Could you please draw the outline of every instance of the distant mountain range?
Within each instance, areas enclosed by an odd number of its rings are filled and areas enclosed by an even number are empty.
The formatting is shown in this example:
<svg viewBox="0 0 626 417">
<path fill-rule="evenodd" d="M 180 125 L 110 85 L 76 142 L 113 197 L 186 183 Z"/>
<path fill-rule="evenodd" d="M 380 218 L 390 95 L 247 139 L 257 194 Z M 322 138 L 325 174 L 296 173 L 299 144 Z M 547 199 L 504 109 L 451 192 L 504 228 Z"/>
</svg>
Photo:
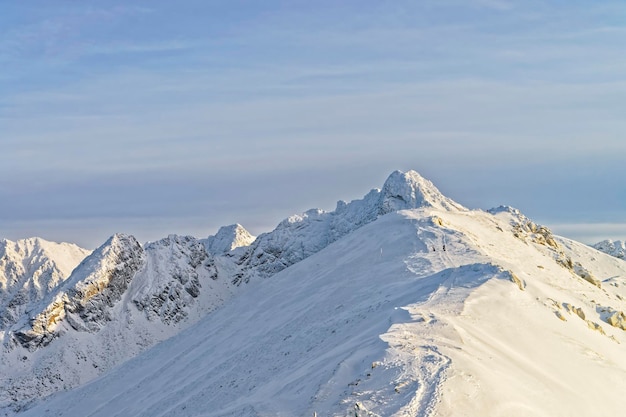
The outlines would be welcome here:
<svg viewBox="0 0 626 417">
<path fill-rule="evenodd" d="M 338 203 L 335 211 L 311 210 L 285 219 L 273 231 L 254 237 L 238 224 L 224 227 L 206 239 L 174 235 L 142 245 L 132 235 L 116 234 L 95 251 L 33 239 L 0 242 L 0 416 L 384 416 L 621 415 L 621 393 L 626 391 L 626 267 L 623 242 L 600 242 L 595 249 L 555 235 L 514 208 L 503 206 L 487 211 L 467 209 L 446 196 L 415 171 L 395 171 L 380 189 L 371 190 L 363 199 Z"/>
<path fill-rule="evenodd" d="M 618 240 L 616 241 L 608 240 L 604 240 L 592 246 L 598 250 L 621 259 L 624 259 L 626 255 L 626 242 Z"/>
</svg>

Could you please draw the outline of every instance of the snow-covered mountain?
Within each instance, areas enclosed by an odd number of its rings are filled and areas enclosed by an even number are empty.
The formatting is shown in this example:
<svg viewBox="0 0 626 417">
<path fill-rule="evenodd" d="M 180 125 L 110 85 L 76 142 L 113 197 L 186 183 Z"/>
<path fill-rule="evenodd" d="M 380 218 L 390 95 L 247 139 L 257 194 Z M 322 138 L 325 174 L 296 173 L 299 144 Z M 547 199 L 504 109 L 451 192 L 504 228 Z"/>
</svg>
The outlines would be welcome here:
<svg viewBox="0 0 626 417">
<path fill-rule="evenodd" d="M 71 272 L 90 252 L 73 244 L 49 242 L 40 238 L 33 238 L 14 241 L 4 240 L 0 241 L 0 330 L 15 323 L 26 311 L 29 307 L 38 302 L 46 296 L 60 283 L 69 276 Z"/>
<path fill-rule="evenodd" d="M 593 247 L 598 250 L 621 259 L 625 259 L 626 255 L 626 241 L 622 241 L 618 240 L 617 241 L 609 240 L 604 240 L 593 245 Z"/>
<path fill-rule="evenodd" d="M 216 235 L 208 237 L 204 242 L 206 248 L 208 253 L 215 255 L 223 254 L 231 251 L 239 247 L 243 247 L 251 245 L 257 237 L 251 235 L 244 227 L 238 224 L 232 224 L 234 225 L 224 226 L 219 229 Z"/>
<path fill-rule="evenodd" d="M 443 195 L 433 184 L 414 171 L 403 172 L 395 171 L 388 178 L 381 189 L 373 189 L 362 199 L 349 202 L 339 201 L 335 210 L 329 213 L 319 209 L 312 209 L 300 215 L 294 215 L 284 220 L 270 233 L 261 234 L 241 257 L 237 264 L 242 264 L 242 271 L 235 278 L 235 283 L 242 281 L 248 282 L 252 276 L 268 277 L 306 258 L 346 235 L 386 214 L 404 209 L 423 208 L 427 207 L 442 210 L 467 211 L 464 207 Z"/>
<path fill-rule="evenodd" d="M 223 244 L 223 238 L 198 239 L 175 236 L 142 247 L 130 236 L 116 235 L 82 263 L 58 289 L 42 299 L 38 308 L 6 332 L 1 368 L 4 413 L 28 416 L 385 416 L 622 415 L 621 393 L 626 389 L 626 263 L 587 246 L 557 236 L 508 206 L 488 211 L 469 210 L 442 195 L 431 183 L 411 171 L 393 173 L 380 190 L 373 190 L 361 200 L 338 204 L 334 212 L 312 210 L 281 222 L 274 231 L 261 235 L 247 246 Z M 43 394 L 74 388 L 42 400 Z M 87 383 L 106 369 L 104 376 Z M 243 235 L 224 231 L 223 236 Z"/>
<path fill-rule="evenodd" d="M 28 400 L 81 384 L 160 341 L 172 336 L 219 306 L 232 295 L 230 279 L 219 278 L 219 272 L 212 256 L 207 253 L 204 242 L 195 238 L 172 235 L 159 241 L 142 245 L 132 236 L 117 233 L 80 263 L 70 276 L 37 302 L 2 332 L 4 351 L 0 359 L 1 384 L 0 405 L 18 409 Z"/>
<path fill-rule="evenodd" d="M 135 355 L 144 349 L 175 334 L 220 306 L 252 278 L 265 278 L 317 252 L 338 239 L 383 215 L 402 208 L 434 207 L 444 210 L 467 210 L 440 193 L 434 185 L 413 171 L 405 173 L 397 171 L 388 178 L 381 190 L 374 189 L 362 199 L 347 203 L 339 201 L 334 212 L 315 210 L 285 220 L 272 232 L 261 235 L 256 240 L 240 225 L 222 227 L 216 235 L 203 240 L 173 235 L 142 247 L 134 237 L 120 234 L 114 236 L 81 263 L 67 280 L 33 307 L 2 334 L 7 354 L 0 364 L 0 370 L 11 376 L 4 399 L 0 393 L 0 404 L 11 404 L 18 409 L 25 400 L 84 383 L 99 373 Z M 87 358 L 93 369 L 89 372 L 84 371 L 84 363 L 76 358 Z M 18 359 L 25 363 L 20 368 L 13 365 Z M 61 353 L 68 360 L 58 360 Z M 63 379 L 63 384 L 56 383 L 59 378 Z"/>
</svg>

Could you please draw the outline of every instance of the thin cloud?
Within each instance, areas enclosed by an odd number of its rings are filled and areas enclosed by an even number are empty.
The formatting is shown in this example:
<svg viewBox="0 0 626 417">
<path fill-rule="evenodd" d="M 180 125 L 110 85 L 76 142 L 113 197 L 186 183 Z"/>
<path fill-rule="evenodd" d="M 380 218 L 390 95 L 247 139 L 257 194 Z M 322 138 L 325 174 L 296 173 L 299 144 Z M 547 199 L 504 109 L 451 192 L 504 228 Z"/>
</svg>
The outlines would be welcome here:
<svg viewBox="0 0 626 417">
<path fill-rule="evenodd" d="M 269 3 L 268 7 L 231 18 L 200 27 L 181 7 L 175 11 L 194 22 L 193 29 L 155 30 L 170 20 L 163 2 L 151 10 L 71 6 L 27 27 L 15 28 L 0 42 L 14 59 L 5 67 L 0 104 L 4 148 L 0 156 L 0 199 L 5 202 L 4 223 L 29 213 L 33 224 L 52 214 L 44 208 L 54 206 L 59 220 L 108 221 L 146 216 L 169 220 L 205 213 L 216 227 L 273 212 L 273 220 L 316 205 L 331 208 L 334 199 L 359 198 L 397 167 L 418 169 L 460 202 L 477 208 L 510 203 L 537 217 L 587 221 L 592 213 L 609 211 L 601 205 L 625 206 L 611 196 L 619 186 L 611 179 L 624 174 L 619 157 L 626 152 L 624 95 L 626 91 L 619 39 L 594 7 L 589 21 L 581 8 L 518 3 L 513 13 L 505 8 L 513 3 L 497 2 L 400 2 L 389 8 L 367 3 L 356 12 L 350 5 L 328 2 L 319 7 Z M 142 12 L 148 23 L 126 30 L 128 21 Z M 610 177 L 601 168 L 607 165 L 616 170 Z M 46 53 L 58 47 L 59 57 Z M 260 216 L 250 222 L 264 224 Z M 355 183 L 364 189 L 355 194 Z M 580 203 L 580 195 L 592 196 Z"/>
<path fill-rule="evenodd" d="M 76 3 L 72 8 L 56 8 L 50 17 L 21 26 L 16 26 L 6 31 L 0 41 L 0 62 L 11 63 L 17 60 L 30 59 L 34 56 L 43 56 L 49 59 L 56 57 L 76 58 L 81 55 L 89 53 L 90 42 L 83 40 L 85 30 L 100 26 L 117 19 L 126 18 L 143 14 L 152 13 L 153 9 L 142 7 L 122 5 L 113 6 L 106 8 L 101 6 L 95 7 Z"/>
<path fill-rule="evenodd" d="M 626 223 L 555 223 L 549 225 L 553 232 L 559 235 L 565 236 L 589 244 L 593 244 L 605 239 L 618 240 L 626 240 Z"/>
<path fill-rule="evenodd" d="M 121 41 L 104 44 L 100 43 L 91 45 L 88 49 L 84 51 L 84 55 L 113 55 L 120 54 L 143 53 L 162 52 L 183 51 L 203 46 L 203 43 L 199 42 L 185 41 L 168 40 L 157 42 L 133 42 Z"/>
</svg>

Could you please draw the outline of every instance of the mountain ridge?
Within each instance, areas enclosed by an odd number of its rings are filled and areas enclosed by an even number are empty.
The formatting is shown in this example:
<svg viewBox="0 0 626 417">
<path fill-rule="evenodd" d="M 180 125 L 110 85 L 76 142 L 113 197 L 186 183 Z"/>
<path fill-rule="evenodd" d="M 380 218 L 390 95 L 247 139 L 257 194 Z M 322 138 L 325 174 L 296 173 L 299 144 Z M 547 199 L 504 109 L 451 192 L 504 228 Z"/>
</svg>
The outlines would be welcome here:
<svg viewBox="0 0 626 417">
<path fill-rule="evenodd" d="M 622 356 L 626 333 L 608 322 L 608 306 L 624 310 L 626 303 L 618 298 L 626 283 L 626 268 L 621 260 L 604 255 L 587 246 L 552 235 L 514 209 L 489 212 L 448 210 L 423 207 L 387 213 L 266 280 L 251 280 L 243 292 L 202 321 L 97 380 L 74 391 L 62 393 L 28 411 L 24 415 L 69 415 L 202 416 L 209 410 L 212 416 L 330 415 L 335 416 L 455 416 L 462 410 L 467 416 L 532 415 L 613 415 L 623 408 L 617 394 L 626 387 L 626 364 Z M 600 288 L 577 274 L 561 258 L 579 262 L 602 282 Z M 95 398 L 115 399 L 100 401 L 94 410 Z"/>
<path fill-rule="evenodd" d="M 268 277 L 316 253 L 331 243 L 386 214 L 402 208 L 426 207 L 459 210 L 467 210 L 440 193 L 434 185 L 414 171 L 403 173 L 395 170 L 385 182 L 381 190 L 372 190 L 362 199 L 348 203 L 338 202 L 336 211 L 330 212 L 314 209 L 284 220 L 273 231 L 254 238 L 239 225 L 225 226 L 214 236 L 204 239 L 174 235 L 142 246 L 132 235 L 116 234 L 82 261 L 55 294 L 50 294 L 36 305 L 15 324 L 2 333 L 5 348 L 16 358 L 23 347 L 35 358 L 26 361 L 37 363 L 54 362 L 44 367 L 45 388 L 26 373 L 14 376 L 10 391 L 14 393 L 4 402 L 20 404 L 25 400 L 54 392 L 56 375 L 65 373 L 73 386 L 87 381 L 81 375 L 81 365 L 56 362 L 51 359 L 64 349 L 79 357 L 90 357 L 94 368 L 100 372 L 128 359 L 138 352 L 175 334 L 221 306 L 240 291 L 240 284 Z M 136 345 L 130 349 L 116 345 L 117 337 Z M 141 333 L 141 340 L 136 340 L 134 333 Z M 90 342 L 78 342 L 87 336 Z M 66 349 L 56 343 L 70 345 Z M 37 386 L 36 390 L 23 387 Z"/>
<path fill-rule="evenodd" d="M 15 324 L 19 317 L 25 313 L 28 308 L 40 301 L 67 278 L 75 267 L 91 252 L 74 244 L 50 242 L 40 238 L 29 238 L 13 241 L 4 239 L 0 241 L 0 329 Z"/>
<path fill-rule="evenodd" d="M 625 259 L 626 255 L 626 241 L 618 240 L 614 241 L 609 239 L 606 239 L 591 246 L 594 248 L 608 254 L 616 257 L 620 259 Z"/>
<path fill-rule="evenodd" d="M 614 379 L 626 368 L 610 343 L 626 342 L 620 320 L 626 307 L 621 290 L 626 282 L 624 262 L 553 234 L 509 206 L 486 211 L 469 210 L 441 194 L 433 184 L 414 171 L 394 171 L 381 188 L 370 191 L 363 199 L 339 203 L 333 212 L 314 209 L 285 219 L 272 231 L 254 238 L 238 225 L 226 226 L 208 239 L 174 235 L 142 246 L 131 235 L 115 235 L 82 263 L 62 285 L 62 291 L 41 302 L 40 315 L 23 316 L 20 325 L 3 332 L 5 351 L 0 360 L 0 371 L 10 376 L 1 383 L 0 407 L 7 416 L 35 407 L 25 415 L 112 415 L 201 415 L 208 406 L 215 415 L 310 415 L 315 412 L 343 415 L 455 415 L 452 403 L 467 401 L 452 392 L 469 393 L 472 385 L 467 369 L 497 394 L 482 393 L 482 407 L 496 395 L 520 396 L 507 391 L 475 365 L 488 359 L 474 344 L 464 345 L 458 340 L 477 340 L 480 326 L 503 326 L 510 307 L 490 301 L 486 287 L 516 307 L 529 306 L 533 314 L 514 311 L 526 320 L 519 323 L 529 338 L 539 317 L 550 324 L 540 332 L 553 344 L 566 326 L 595 350 L 619 364 L 611 375 Z M 514 365 L 522 368 L 524 353 L 495 336 L 507 349 L 490 351 L 504 369 L 506 356 L 514 354 Z M 484 304 L 503 317 L 489 318 L 483 306 L 471 314 L 483 317 L 484 324 L 467 321 L 465 312 Z M 101 402 L 98 409 L 89 411 L 92 396 L 104 393 L 118 400 Z M 76 387 L 83 387 L 42 402 L 41 396 Z M 518 375 L 524 383 L 545 383 L 534 376 Z M 476 404 L 466 403 L 471 415 L 485 415 Z M 546 409 L 554 411 L 554 405 L 530 394 Z M 569 400 L 567 389 L 557 388 L 557 397 Z M 522 393 L 527 388 L 517 380 L 509 383 Z M 525 344 L 519 335 L 505 333 L 510 340 Z M 570 351 L 568 359 L 585 360 Z M 584 362 L 594 376 L 598 369 Z M 469 357 L 457 354 L 461 351 L 473 352 Z M 577 384 L 585 380 L 570 374 Z M 16 343 L 5 343 L 12 334 Z M 559 372 L 568 372 L 559 361 Z M 102 379 L 87 383 L 104 372 Z"/>
<path fill-rule="evenodd" d="M 248 282 L 255 276 L 265 277 L 270 276 L 304 259 L 344 236 L 386 214 L 403 209 L 426 208 L 438 208 L 444 210 L 467 210 L 466 208 L 441 194 L 434 184 L 424 178 L 415 171 L 411 170 L 406 172 L 394 171 L 387 179 L 381 189 L 373 189 L 362 198 L 349 202 L 339 201 L 334 211 L 327 212 L 319 209 L 311 209 L 299 215 L 293 215 L 284 220 L 271 232 L 259 235 L 251 245 L 250 250 L 243 254 L 238 262 L 244 268 L 235 278 L 234 283 Z"/>
</svg>

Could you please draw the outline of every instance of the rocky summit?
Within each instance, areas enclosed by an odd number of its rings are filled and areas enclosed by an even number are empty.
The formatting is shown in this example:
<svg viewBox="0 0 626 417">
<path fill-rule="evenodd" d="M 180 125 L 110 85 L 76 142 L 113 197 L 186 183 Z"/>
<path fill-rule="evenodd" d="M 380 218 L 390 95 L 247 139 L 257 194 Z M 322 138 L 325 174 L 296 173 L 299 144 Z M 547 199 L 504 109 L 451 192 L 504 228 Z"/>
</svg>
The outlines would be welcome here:
<svg viewBox="0 0 626 417">
<path fill-rule="evenodd" d="M 337 203 L 335 211 L 313 209 L 285 219 L 273 231 L 253 237 L 239 225 L 226 226 L 207 239 L 174 235 L 142 245 L 132 235 L 116 234 L 69 271 L 61 269 L 43 280 L 31 277 L 43 263 L 31 262 L 25 251 L 2 258 L 6 278 L 2 288 L 2 339 L 0 407 L 5 416 L 277 416 L 384 416 L 621 415 L 620 393 L 626 391 L 626 265 L 623 260 L 558 235 L 508 205 L 484 211 L 468 209 L 448 198 L 416 172 L 395 171 L 382 186 L 358 200 Z M 21 304 L 15 296 L 17 285 L 38 289 Z"/>
</svg>

